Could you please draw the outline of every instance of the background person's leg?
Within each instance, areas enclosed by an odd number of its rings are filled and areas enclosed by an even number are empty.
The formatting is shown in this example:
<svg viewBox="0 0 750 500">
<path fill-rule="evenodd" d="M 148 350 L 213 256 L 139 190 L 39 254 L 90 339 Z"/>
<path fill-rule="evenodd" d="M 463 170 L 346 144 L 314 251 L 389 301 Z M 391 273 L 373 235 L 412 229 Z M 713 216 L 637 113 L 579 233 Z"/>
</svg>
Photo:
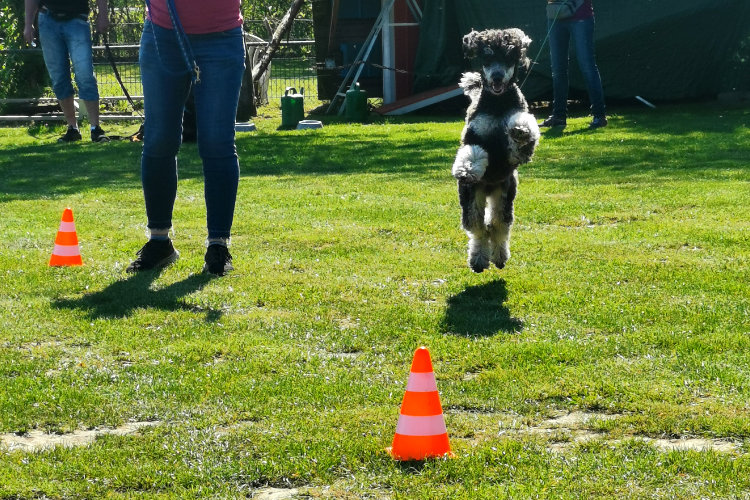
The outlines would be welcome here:
<svg viewBox="0 0 750 500">
<path fill-rule="evenodd" d="M 564 119 L 567 117 L 567 104 L 569 83 L 568 70 L 569 56 L 570 34 L 568 26 L 571 22 L 558 20 L 552 24 L 549 36 L 550 55 L 553 84 L 553 109 L 552 114 L 555 118 Z"/>
<path fill-rule="evenodd" d="M 99 127 L 99 96 L 98 87 L 94 71 L 90 26 L 88 22 L 81 19 L 74 19 L 65 23 L 63 30 L 72 63 L 80 99 L 84 101 L 90 124 L 94 127 Z"/>
<path fill-rule="evenodd" d="M 603 88 L 601 79 L 595 57 L 594 38 L 594 18 L 587 19 L 575 22 L 571 28 L 571 32 L 574 43 L 580 70 L 584 78 L 586 84 L 591 106 L 591 110 L 594 117 L 604 117 L 606 113 Z"/>
<path fill-rule="evenodd" d="M 71 70 L 66 39 L 62 30 L 62 23 L 50 18 L 47 14 L 40 12 L 38 22 L 39 36 L 43 52 L 43 56 L 51 81 L 53 91 L 59 102 L 68 126 L 77 129 L 77 118 L 74 106 L 73 89 L 71 77 Z"/>
</svg>

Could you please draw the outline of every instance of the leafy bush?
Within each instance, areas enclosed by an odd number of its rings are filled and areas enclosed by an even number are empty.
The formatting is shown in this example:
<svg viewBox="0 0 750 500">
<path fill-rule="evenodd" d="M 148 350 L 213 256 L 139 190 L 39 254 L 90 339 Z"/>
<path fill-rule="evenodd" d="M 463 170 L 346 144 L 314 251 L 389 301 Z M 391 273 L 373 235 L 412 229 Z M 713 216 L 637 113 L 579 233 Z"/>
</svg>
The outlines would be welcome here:
<svg viewBox="0 0 750 500">
<path fill-rule="evenodd" d="M 24 0 L 6 0 L 0 7 L 0 98 L 15 97 L 36 97 L 41 96 L 46 85 L 47 75 L 42 55 L 40 50 L 24 50 L 23 30 L 24 24 Z"/>
</svg>

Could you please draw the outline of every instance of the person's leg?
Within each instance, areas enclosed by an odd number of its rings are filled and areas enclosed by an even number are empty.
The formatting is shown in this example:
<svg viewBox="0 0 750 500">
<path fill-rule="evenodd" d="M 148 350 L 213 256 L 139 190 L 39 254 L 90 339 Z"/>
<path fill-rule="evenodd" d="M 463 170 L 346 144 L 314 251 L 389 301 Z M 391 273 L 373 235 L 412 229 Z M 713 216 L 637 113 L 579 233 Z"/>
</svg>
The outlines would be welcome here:
<svg viewBox="0 0 750 500">
<path fill-rule="evenodd" d="M 210 36 L 191 37 L 191 42 L 201 73 L 201 81 L 194 86 L 199 154 L 203 161 L 208 237 L 210 242 L 230 238 L 239 178 L 239 164 L 235 146 L 235 120 L 244 66 L 243 40 L 241 30 L 237 29 Z"/>
<path fill-rule="evenodd" d="M 173 33 L 147 22 L 144 26 L 139 53 L 144 99 L 144 138 L 141 168 L 148 227 L 153 230 L 168 230 L 172 225 L 172 215 L 177 189 L 177 155 L 181 142 L 183 107 L 190 88 L 190 77 L 178 62 L 183 61 Z"/>
<path fill-rule="evenodd" d="M 552 115 L 557 118 L 564 120 L 567 116 L 567 103 L 569 82 L 568 75 L 568 67 L 570 36 L 569 25 L 570 21 L 554 21 L 550 20 L 551 27 L 549 35 L 550 54 L 553 85 L 553 110 Z"/>
<path fill-rule="evenodd" d="M 97 141 L 108 140 L 105 134 L 100 130 L 99 109 L 99 93 L 93 65 L 92 44 L 90 26 L 88 22 L 82 19 L 74 19 L 65 23 L 64 30 L 77 85 L 80 97 L 86 109 L 92 132 L 91 139 Z"/>
<path fill-rule="evenodd" d="M 136 259 L 127 267 L 126 272 L 137 272 L 160 268 L 178 259 L 179 255 L 168 236 L 172 225 L 172 215 L 177 189 L 177 163 L 176 156 L 180 146 L 181 136 L 182 109 L 190 87 L 190 80 L 186 70 L 178 71 L 175 62 L 181 58 L 173 33 L 152 25 L 148 20 L 144 25 L 141 41 L 139 56 L 144 97 L 144 140 L 141 167 L 142 180 L 148 225 L 150 231 L 149 240 L 139 251 Z"/>
<path fill-rule="evenodd" d="M 587 19 L 574 22 L 571 31 L 575 46 L 576 54 L 579 63 L 579 67 L 584 78 L 586 84 L 591 106 L 592 113 L 595 118 L 600 117 L 604 117 L 606 113 L 603 88 L 599 71 L 596 62 L 594 44 L 594 18 Z"/>
<path fill-rule="evenodd" d="M 99 100 L 82 100 L 87 112 L 90 124 L 94 128 L 99 127 L 100 123 L 99 112 Z"/>
<path fill-rule="evenodd" d="M 46 14 L 40 11 L 38 21 L 39 36 L 43 52 L 43 57 L 51 80 L 53 92 L 57 98 L 69 127 L 77 129 L 77 120 L 73 98 L 73 90 L 67 44 L 63 32 L 61 23 L 51 18 Z"/>
<path fill-rule="evenodd" d="M 77 128 L 77 116 L 74 102 L 74 98 L 72 95 L 68 97 L 63 99 L 58 99 L 58 102 L 63 112 L 64 117 L 69 127 Z"/>
</svg>

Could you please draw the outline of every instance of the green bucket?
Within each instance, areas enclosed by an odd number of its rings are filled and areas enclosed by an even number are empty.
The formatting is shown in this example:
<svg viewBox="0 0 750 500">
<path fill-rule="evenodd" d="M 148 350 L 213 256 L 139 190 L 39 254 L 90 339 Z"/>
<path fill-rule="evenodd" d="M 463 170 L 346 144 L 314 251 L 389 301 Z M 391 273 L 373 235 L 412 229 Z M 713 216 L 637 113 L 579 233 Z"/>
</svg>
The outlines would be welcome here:
<svg viewBox="0 0 750 500">
<path fill-rule="evenodd" d="M 296 127 L 299 122 L 304 118 L 304 88 L 300 89 L 300 94 L 294 87 L 287 87 L 284 96 L 281 97 L 281 103 L 282 119 L 281 128 L 287 128 L 292 129 Z"/>
<path fill-rule="evenodd" d="M 369 113 L 367 102 L 367 95 L 366 91 L 360 89 L 358 82 L 346 92 L 345 103 L 345 116 L 348 121 L 357 122 L 363 122 L 367 120 Z"/>
</svg>

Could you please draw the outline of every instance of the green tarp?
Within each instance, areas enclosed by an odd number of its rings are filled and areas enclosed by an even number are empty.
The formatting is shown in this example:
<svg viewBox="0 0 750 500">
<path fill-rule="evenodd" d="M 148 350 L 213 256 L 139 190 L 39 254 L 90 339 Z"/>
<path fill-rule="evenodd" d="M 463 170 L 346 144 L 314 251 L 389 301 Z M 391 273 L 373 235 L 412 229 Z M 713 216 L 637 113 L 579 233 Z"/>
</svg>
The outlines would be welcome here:
<svg viewBox="0 0 750 500">
<path fill-rule="evenodd" d="M 652 100 L 675 100 L 708 96 L 737 87 L 750 91 L 750 62 L 740 60 L 740 42 L 750 45 L 750 0 L 593 0 L 596 19 L 596 55 L 607 98 L 624 99 L 640 96 Z M 462 35 L 473 29 L 516 27 L 523 29 L 533 40 L 529 53 L 532 59 L 539 57 L 523 89 L 529 100 L 551 97 L 551 77 L 548 45 L 544 44 L 547 32 L 544 0 L 425 0 L 419 47 L 416 58 L 415 92 L 457 83 L 462 72 L 470 68 L 460 52 Z M 573 94 L 586 89 L 571 49 L 570 81 Z M 750 48 L 743 48 L 745 57 Z"/>
</svg>

